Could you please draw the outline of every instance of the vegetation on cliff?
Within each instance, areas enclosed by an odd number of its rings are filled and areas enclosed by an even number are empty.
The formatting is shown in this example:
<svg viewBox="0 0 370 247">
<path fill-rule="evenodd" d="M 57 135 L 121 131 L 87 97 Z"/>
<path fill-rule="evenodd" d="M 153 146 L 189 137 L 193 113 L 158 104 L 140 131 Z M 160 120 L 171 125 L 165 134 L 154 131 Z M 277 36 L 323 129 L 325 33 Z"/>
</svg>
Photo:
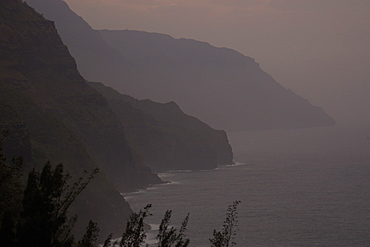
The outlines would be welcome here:
<svg viewBox="0 0 370 247">
<path fill-rule="evenodd" d="M 154 118 L 148 114 L 143 114 L 138 118 L 132 118 L 130 124 L 144 127 L 138 130 L 149 134 L 143 139 L 137 142 L 132 135 L 127 139 L 122 116 L 112 109 L 111 102 L 89 85 L 79 73 L 75 62 L 67 48 L 62 42 L 53 23 L 37 13 L 25 3 L 15 0 L 5 0 L 0 2 L 0 130 L 10 130 L 9 135 L 4 142 L 5 157 L 11 157 L 15 154 L 24 156 L 24 169 L 41 169 L 40 164 L 44 164 L 51 160 L 56 163 L 65 163 L 64 171 L 78 177 L 83 175 L 85 170 L 93 170 L 98 167 L 101 171 L 90 186 L 85 189 L 69 209 L 80 216 L 74 232 L 81 236 L 84 228 L 94 214 L 94 219 L 102 228 L 102 236 L 112 231 L 116 236 L 123 227 L 121 219 L 129 215 L 132 211 L 119 192 L 130 191 L 155 183 L 163 182 L 145 165 L 145 149 L 135 143 L 152 142 L 153 146 L 167 146 L 175 145 L 174 138 L 181 144 L 181 138 L 186 137 L 188 132 L 181 130 L 171 137 L 172 141 L 156 139 L 150 140 L 158 131 L 165 132 L 163 123 L 152 130 L 142 118 Z M 214 139 L 206 134 L 202 138 L 211 140 L 203 145 L 218 146 L 214 142 L 224 142 L 218 147 L 225 147 L 225 156 L 228 161 L 232 159 L 231 149 L 224 133 L 216 131 Z M 161 151 L 164 156 L 174 155 L 165 149 L 154 149 L 159 159 Z M 126 102 L 129 106 L 120 110 L 128 112 L 130 108 L 137 113 L 139 109 Z M 169 112 L 167 117 L 171 118 L 181 112 L 176 105 L 174 113 Z M 216 161 L 215 152 L 212 147 L 203 147 L 207 150 L 212 150 L 212 157 L 209 161 Z M 188 159 L 197 154 L 184 152 Z M 196 143 L 186 141 L 188 146 Z M 196 141 L 200 139 L 188 140 Z"/>
<path fill-rule="evenodd" d="M 140 173 L 132 157 L 131 151 L 126 141 L 121 125 L 103 97 L 85 83 L 84 79 L 79 75 L 74 60 L 70 55 L 66 46 L 62 43 L 52 22 L 48 21 L 25 4 L 15 0 L 0 1 L 0 69 L 1 129 L 10 130 L 10 136 L 5 141 L 6 158 L 15 154 L 24 156 L 26 162 L 23 166 L 27 169 L 46 163 L 49 159 L 66 165 L 65 170 L 76 176 L 81 176 L 84 170 L 92 170 L 99 166 L 102 171 L 96 178 L 93 184 L 82 193 L 75 205 L 71 207 L 71 211 L 75 212 L 81 217 L 77 229 L 83 229 L 89 220 L 91 215 L 96 215 L 96 220 L 100 225 L 104 225 L 106 231 L 117 233 L 117 229 L 122 223 L 118 218 L 127 216 L 131 210 L 108 177 L 110 172 L 115 174 L 116 184 L 127 190 L 146 185 L 148 183 Z M 150 176 L 155 176 L 149 172 Z"/>
<path fill-rule="evenodd" d="M 99 239 L 100 230 L 97 223 L 92 220 L 89 221 L 86 231 L 81 240 L 77 242 L 72 231 L 78 219 L 78 215 L 70 215 L 69 210 L 72 205 L 98 172 L 97 168 L 89 173 L 87 172 L 73 183 L 70 182 L 71 176 L 64 171 L 64 167 L 61 163 L 53 168 L 50 162 L 46 163 L 40 172 L 33 168 L 28 174 L 27 183 L 23 183 L 19 172 L 23 161 L 19 158 L 14 158 L 10 164 L 3 155 L 2 145 L 3 137 L 0 141 L 0 190 L 4 196 L 0 197 L 0 245 L 11 247 L 25 246 L 46 247 L 96 247 L 103 241 Z M 145 246 L 146 234 L 145 219 L 153 214 L 149 213 L 152 205 L 148 204 L 142 211 L 132 213 L 126 222 L 126 227 L 123 231 L 120 239 L 112 240 L 112 233 L 104 241 L 103 247 L 136 247 Z M 186 230 L 189 219 L 189 213 L 185 218 L 179 229 L 171 225 L 172 210 L 167 210 L 159 226 L 156 247 L 187 247 L 191 241 L 186 237 Z M 210 240 L 212 247 L 226 247 L 236 245 L 235 238 L 237 227 L 237 214 L 236 209 L 240 201 L 236 201 L 228 208 L 222 231 L 214 231 L 213 236 Z"/>
</svg>

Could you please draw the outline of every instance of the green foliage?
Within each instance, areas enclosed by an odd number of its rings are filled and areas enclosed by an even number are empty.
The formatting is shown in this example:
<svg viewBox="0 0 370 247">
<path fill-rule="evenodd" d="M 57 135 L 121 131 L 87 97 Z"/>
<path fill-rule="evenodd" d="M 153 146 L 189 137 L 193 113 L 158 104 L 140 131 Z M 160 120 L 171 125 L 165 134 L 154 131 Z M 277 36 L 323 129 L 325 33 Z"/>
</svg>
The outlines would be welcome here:
<svg viewBox="0 0 370 247">
<path fill-rule="evenodd" d="M 236 234 L 237 229 L 238 231 L 237 209 L 238 203 L 239 205 L 241 201 L 236 201 L 231 205 L 229 205 L 227 211 L 225 220 L 221 231 L 218 231 L 214 230 L 213 233 L 213 238 L 209 239 L 212 245 L 210 246 L 215 247 L 223 247 L 236 246 L 235 238 Z"/>
<path fill-rule="evenodd" d="M 189 239 L 183 239 L 186 237 L 185 232 L 189 217 L 189 213 L 186 217 L 182 223 L 182 225 L 178 234 L 177 231 L 174 227 L 169 228 L 170 221 L 172 212 L 171 210 L 167 210 L 162 220 L 159 228 L 159 232 L 157 236 L 158 242 L 158 247 L 169 247 L 173 246 L 180 247 L 185 247 L 189 245 Z"/>
</svg>

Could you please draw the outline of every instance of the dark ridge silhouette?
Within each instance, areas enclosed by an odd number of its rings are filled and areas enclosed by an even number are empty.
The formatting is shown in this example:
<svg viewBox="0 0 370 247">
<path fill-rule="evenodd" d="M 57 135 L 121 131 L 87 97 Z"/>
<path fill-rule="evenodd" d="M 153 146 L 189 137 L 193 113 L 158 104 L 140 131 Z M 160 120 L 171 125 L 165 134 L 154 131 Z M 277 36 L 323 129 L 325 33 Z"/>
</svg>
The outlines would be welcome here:
<svg viewBox="0 0 370 247">
<path fill-rule="evenodd" d="M 122 221 L 131 211 L 128 205 L 110 181 L 111 180 L 123 190 L 130 190 L 161 180 L 132 158 L 132 152 L 126 141 L 122 125 L 111 110 L 106 100 L 97 92 L 86 84 L 84 80 L 77 71 L 76 64 L 58 35 L 53 23 L 45 19 L 26 5 L 16 0 L 0 1 L 0 98 L 1 128 L 10 131 L 9 139 L 4 142 L 4 150 L 13 154 L 20 150 L 16 155 L 24 155 L 31 165 L 38 164 L 45 164 L 47 160 L 52 160 L 55 164 L 61 162 L 65 164 L 68 172 L 77 178 L 86 170 L 91 170 L 97 167 L 101 168 L 101 172 L 91 185 L 80 197 L 72 212 L 78 212 L 79 220 L 76 229 L 82 231 L 92 217 L 105 228 L 103 235 L 113 232 L 118 235 L 118 230 L 124 226 Z"/>
<path fill-rule="evenodd" d="M 150 100 L 137 100 L 130 96 L 121 94 L 111 88 L 107 87 L 100 83 L 88 82 L 108 100 L 110 106 L 120 120 L 124 127 L 127 138 L 145 164 L 155 171 L 160 172 L 171 170 L 197 170 L 212 169 L 218 166 L 231 164 L 233 160 L 232 150 L 224 131 L 215 130 L 199 120 L 183 113 L 177 104 L 173 102 L 165 103 L 157 103 Z"/>
<path fill-rule="evenodd" d="M 193 117 L 184 114 L 175 103 L 162 104 L 149 101 L 140 101 L 126 95 L 122 95 L 110 88 L 98 83 L 87 83 L 78 71 L 75 61 L 59 36 L 53 22 L 47 20 L 27 5 L 16 0 L 0 1 L 0 115 L 0 130 L 9 130 L 9 135 L 4 141 L 4 150 L 8 155 L 22 155 L 26 161 L 27 168 L 44 165 L 50 159 L 54 164 L 63 163 L 70 174 L 76 177 L 99 166 L 101 172 L 84 192 L 73 207 L 73 212 L 77 212 L 79 219 L 76 229 L 77 235 L 82 232 L 90 219 L 94 219 L 104 230 L 100 236 L 104 237 L 112 231 L 117 237 L 125 219 L 131 211 L 128 205 L 117 190 L 125 192 L 162 182 L 147 165 L 158 171 L 165 171 L 171 169 L 206 169 L 232 163 L 232 151 L 224 131 L 215 130 Z"/>
</svg>

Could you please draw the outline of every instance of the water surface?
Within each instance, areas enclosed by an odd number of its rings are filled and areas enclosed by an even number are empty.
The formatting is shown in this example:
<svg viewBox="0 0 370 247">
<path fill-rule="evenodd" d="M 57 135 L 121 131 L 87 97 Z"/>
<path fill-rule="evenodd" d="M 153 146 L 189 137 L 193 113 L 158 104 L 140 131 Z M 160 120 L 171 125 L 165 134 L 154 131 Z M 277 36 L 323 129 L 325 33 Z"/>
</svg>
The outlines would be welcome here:
<svg viewBox="0 0 370 247">
<path fill-rule="evenodd" d="M 298 147 L 294 150 L 276 151 L 283 148 L 270 143 L 264 142 L 273 149 L 263 151 L 255 147 L 252 154 L 246 146 L 240 145 L 242 138 L 253 135 L 256 141 L 256 133 L 240 134 L 230 137 L 232 144 L 239 143 L 236 156 L 242 162 L 232 166 L 224 167 L 209 171 L 178 171 L 161 174 L 163 180 L 170 181 L 170 183 L 149 188 L 126 196 L 133 209 L 137 210 L 149 203 L 153 204 L 153 215 L 147 222 L 157 227 L 166 209 L 173 209 L 173 225 L 179 226 L 186 214 L 191 213 L 188 228 L 188 236 L 191 240 L 191 246 L 210 246 L 208 239 L 212 236 L 213 229 L 219 230 L 222 226 L 227 206 L 237 199 L 242 201 L 238 208 L 239 229 L 236 240 L 239 246 L 370 246 L 370 152 L 362 144 L 367 145 L 367 138 L 356 141 L 356 135 L 349 138 L 347 144 L 338 142 L 343 139 L 340 135 L 347 136 L 346 131 L 338 131 L 339 135 L 329 134 L 337 143 L 322 150 L 320 139 L 325 137 L 320 129 L 311 132 L 311 145 L 303 142 L 306 149 Z M 347 152 L 340 150 L 348 145 L 355 151 Z M 150 232 L 149 237 L 155 237 L 155 232 Z M 290 131 L 287 135 L 273 133 L 283 136 L 293 135 Z M 290 137 L 296 141 L 300 136 Z M 309 136 L 308 132 L 298 135 Z M 354 148 L 356 142 L 361 148 Z M 260 135 L 267 135 L 261 131 Z"/>
</svg>

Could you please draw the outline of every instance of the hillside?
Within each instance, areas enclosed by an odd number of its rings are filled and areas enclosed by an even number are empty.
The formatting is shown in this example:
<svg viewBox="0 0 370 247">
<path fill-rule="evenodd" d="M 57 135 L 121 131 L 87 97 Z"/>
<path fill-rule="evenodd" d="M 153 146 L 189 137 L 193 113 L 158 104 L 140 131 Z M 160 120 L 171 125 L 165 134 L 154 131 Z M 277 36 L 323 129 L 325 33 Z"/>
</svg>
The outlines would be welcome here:
<svg viewBox="0 0 370 247">
<path fill-rule="evenodd" d="M 28 4 L 45 17 L 46 19 L 54 21 L 56 27 L 60 36 L 61 36 L 63 43 L 67 45 L 70 52 L 77 61 L 78 70 L 85 79 L 89 81 L 100 81 L 105 83 L 112 80 L 113 81 L 118 74 L 124 77 L 119 78 L 122 81 L 126 81 L 129 79 L 125 76 L 131 70 L 130 65 L 118 51 L 108 46 L 101 36 L 98 31 L 92 29 L 89 24 L 85 22 L 82 18 L 74 13 L 63 0 L 25 0 Z M 79 61 L 85 61 L 82 63 Z"/>
<path fill-rule="evenodd" d="M 8 156 L 17 155 L 24 155 L 27 161 L 25 170 L 35 166 L 39 167 L 43 165 L 49 160 L 55 165 L 61 162 L 65 164 L 68 172 L 76 179 L 83 174 L 84 169 L 90 171 L 98 166 L 101 171 L 98 176 L 81 196 L 73 209 L 80 216 L 76 230 L 84 231 L 88 221 L 93 217 L 104 229 L 102 236 L 112 232 L 120 235 L 117 231 L 123 227 L 125 218 L 132 211 L 114 186 L 118 186 L 122 191 L 126 191 L 141 187 L 153 182 L 160 182 L 159 178 L 135 161 L 125 138 L 122 126 L 102 96 L 89 86 L 85 82 L 78 72 L 75 61 L 70 55 L 67 48 L 62 42 L 52 22 L 46 20 L 26 5 L 16 0 L 0 1 L 0 98 L 1 128 L 11 131 L 9 138 L 5 143 Z"/>
<path fill-rule="evenodd" d="M 81 233 L 89 220 L 93 219 L 104 229 L 101 233 L 102 238 L 112 231 L 117 237 L 123 227 L 124 220 L 131 211 L 119 192 L 127 192 L 153 184 L 163 182 L 150 170 L 163 171 L 178 169 L 207 169 L 232 163 L 232 151 L 225 132 L 213 129 L 199 120 L 183 113 L 175 103 L 162 104 L 147 100 L 143 101 L 119 93 L 114 90 L 99 83 L 88 83 L 80 74 L 73 58 L 59 36 L 53 22 L 47 20 L 31 8 L 17 0 L 7 0 L 0 3 L 0 131 L 9 130 L 10 135 L 4 140 L 4 149 L 8 158 L 18 154 L 25 158 L 24 171 L 28 171 L 33 167 L 40 168 L 49 160 L 55 165 L 61 163 L 65 165 L 68 172 L 76 179 L 87 171 L 100 167 L 100 173 L 87 188 L 73 207 L 73 212 L 79 214 L 77 233 Z"/>
<path fill-rule="evenodd" d="M 264 71 L 260 67 L 253 59 L 229 48 L 218 48 L 204 42 L 186 39 L 175 39 L 168 35 L 126 30 L 116 31 L 102 30 L 100 33 L 108 45 L 119 50 L 124 57 L 141 68 L 142 72 L 128 85 L 116 82 L 111 86 L 140 98 L 148 98 L 162 102 L 174 100 L 188 113 L 198 117 L 218 128 L 230 130 L 250 130 L 296 128 L 333 125 L 335 121 L 320 108 L 313 106 L 305 99 L 297 95 L 292 91 L 283 87 Z"/>
<path fill-rule="evenodd" d="M 150 99 L 162 103 L 174 101 L 182 108 L 185 113 L 192 115 L 218 129 L 239 130 L 299 128 L 334 125 L 335 121 L 319 107 L 313 106 L 307 101 L 290 90 L 283 87 L 264 71 L 260 67 L 253 59 L 231 49 L 214 47 L 208 43 L 185 39 L 175 39 L 167 35 L 128 30 L 112 31 L 107 30 L 99 31 L 94 30 L 80 17 L 71 11 L 65 2 L 59 0 L 26 0 L 38 11 L 55 22 L 58 30 L 63 40 L 69 47 L 83 76 L 90 81 L 100 81 L 120 92 L 141 99 Z"/>
<path fill-rule="evenodd" d="M 183 113 L 176 103 L 172 102 L 168 103 L 157 103 L 150 100 L 138 100 L 130 96 L 121 94 L 111 88 L 107 87 L 100 83 L 94 83 L 90 82 L 89 84 L 99 91 L 108 101 L 112 109 L 116 114 L 125 128 L 125 132 L 130 144 L 133 146 L 145 164 L 149 166 L 153 171 L 160 172 L 171 170 L 197 170 L 212 169 L 218 166 L 231 164 L 233 160 L 232 150 L 224 131 L 215 130 L 199 120 Z"/>
</svg>

